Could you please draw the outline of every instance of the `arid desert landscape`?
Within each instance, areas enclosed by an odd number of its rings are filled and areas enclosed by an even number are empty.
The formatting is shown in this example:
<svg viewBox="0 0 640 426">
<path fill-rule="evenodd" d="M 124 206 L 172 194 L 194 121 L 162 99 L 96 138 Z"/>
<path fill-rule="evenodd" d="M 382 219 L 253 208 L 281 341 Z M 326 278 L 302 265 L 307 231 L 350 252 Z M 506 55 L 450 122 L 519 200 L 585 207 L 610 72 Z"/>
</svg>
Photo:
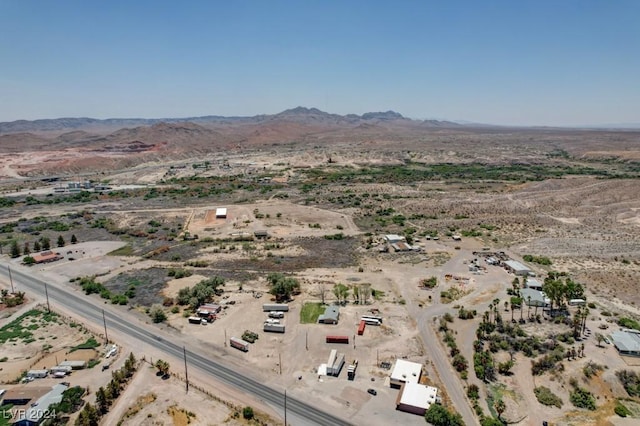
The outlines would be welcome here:
<svg viewBox="0 0 640 426">
<path fill-rule="evenodd" d="M 39 394 L 65 381 L 69 398 L 51 408 L 50 424 L 161 425 L 319 424 L 278 404 L 206 370 L 195 357 L 208 358 L 293 400 L 302 401 L 351 425 L 425 424 L 430 415 L 451 416 L 457 424 L 633 425 L 640 420 L 640 343 L 626 351 L 619 342 L 640 338 L 640 131 L 474 126 L 434 120 L 409 120 L 394 112 L 342 116 L 300 107 L 277 114 L 243 118 L 200 117 L 187 120 L 133 121 L 74 119 L 0 123 L 0 246 L 2 253 L 0 324 L 0 387 L 17 402 L 21 393 Z M 184 359 L 117 327 L 115 318 L 141 327 L 159 342 L 172 342 L 184 350 Z M 63 378 L 33 373 L 58 366 L 63 359 L 86 362 Z M 416 387 L 437 389 L 437 397 L 426 406 L 403 399 Z M 55 301 L 56 293 L 81 298 L 99 316 L 88 318 L 81 309 Z M 420 365 L 417 379 L 398 378 L 394 372 L 407 362 Z M 33 406 L 3 403 L 4 418 L 13 418 Z M 286 313 L 271 315 L 265 305 L 286 305 Z M 335 376 L 327 372 L 336 356 L 344 358 Z M 27 275 L 42 283 L 33 291 Z M 242 338 L 248 346 L 234 346 L 232 338 Z M 348 343 L 332 343 L 330 336 L 344 338 Z"/>
</svg>

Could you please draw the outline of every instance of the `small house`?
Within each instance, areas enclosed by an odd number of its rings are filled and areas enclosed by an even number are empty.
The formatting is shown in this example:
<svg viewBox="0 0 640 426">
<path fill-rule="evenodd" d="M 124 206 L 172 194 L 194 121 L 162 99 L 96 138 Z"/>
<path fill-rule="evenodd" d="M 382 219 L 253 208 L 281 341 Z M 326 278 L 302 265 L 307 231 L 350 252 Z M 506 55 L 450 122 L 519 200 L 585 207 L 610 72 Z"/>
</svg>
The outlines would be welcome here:
<svg viewBox="0 0 640 426">
<path fill-rule="evenodd" d="M 336 305 L 326 306 L 324 313 L 320 315 L 318 319 L 318 323 L 329 324 L 337 324 L 339 319 L 339 309 Z"/>
</svg>

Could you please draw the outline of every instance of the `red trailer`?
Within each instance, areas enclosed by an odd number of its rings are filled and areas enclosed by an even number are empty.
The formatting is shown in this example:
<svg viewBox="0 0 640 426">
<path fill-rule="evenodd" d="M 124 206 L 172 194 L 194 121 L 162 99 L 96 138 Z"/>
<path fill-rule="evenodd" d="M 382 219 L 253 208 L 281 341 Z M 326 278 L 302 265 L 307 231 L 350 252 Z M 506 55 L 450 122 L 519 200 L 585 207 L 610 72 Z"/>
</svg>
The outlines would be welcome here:
<svg viewBox="0 0 640 426">
<path fill-rule="evenodd" d="M 326 338 L 326 343 L 339 343 L 348 344 L 349 342 L 349 337 L 347 336 L 343 336 L 327 335 Z"/>
<path fill-rule="evenodd" d="M 367 323 L 363 320 L 361 320 L 359 324 L 359 326 L 357 332 L 358 335 L 363 335 L 365 330 L 366 324 Z"/>
</svg>

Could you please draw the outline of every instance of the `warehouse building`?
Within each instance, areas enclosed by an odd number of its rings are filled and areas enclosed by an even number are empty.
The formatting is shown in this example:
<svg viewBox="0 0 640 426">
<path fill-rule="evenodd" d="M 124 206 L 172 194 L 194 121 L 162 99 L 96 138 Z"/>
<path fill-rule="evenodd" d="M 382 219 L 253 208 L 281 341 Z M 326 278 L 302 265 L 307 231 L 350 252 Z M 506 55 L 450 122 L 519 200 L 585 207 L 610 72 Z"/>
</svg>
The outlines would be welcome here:
<svg viewBox="0 0 640 426">
<path fill-rule="evenodd" d="M 529 276 L 533 274 L 530 268 L 517 261 L 513 260 L 508 261 L 504 262 L 505 269 L 508 271 L 513 273 L 518 276 Z"/>
</svg>

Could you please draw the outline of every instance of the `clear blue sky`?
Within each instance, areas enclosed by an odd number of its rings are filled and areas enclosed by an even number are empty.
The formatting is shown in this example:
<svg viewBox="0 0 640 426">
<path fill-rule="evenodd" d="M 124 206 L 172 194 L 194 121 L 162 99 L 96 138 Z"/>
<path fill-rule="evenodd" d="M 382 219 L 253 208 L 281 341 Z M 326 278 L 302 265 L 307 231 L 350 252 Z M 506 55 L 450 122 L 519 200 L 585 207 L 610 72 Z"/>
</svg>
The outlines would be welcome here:
<svg viewBox="0 0 640 426">
<path fill-rule="evenodd" d="M 251 115 L 277 112 L 297 106 L 316 107 L 329 112 L 344 114 L 392 109 L 412 118 L 434 118 L 517 125 L 571 125 L 640 122 L 640 0 L 629 0 L 377 1 L 370 0 L 238 1 L 108 1 L 88 0 L 70 1 L 0 0 L 0 121 L 77 116 L 94 117 L 178 117 L 208 115 Z"/>
</svg>

